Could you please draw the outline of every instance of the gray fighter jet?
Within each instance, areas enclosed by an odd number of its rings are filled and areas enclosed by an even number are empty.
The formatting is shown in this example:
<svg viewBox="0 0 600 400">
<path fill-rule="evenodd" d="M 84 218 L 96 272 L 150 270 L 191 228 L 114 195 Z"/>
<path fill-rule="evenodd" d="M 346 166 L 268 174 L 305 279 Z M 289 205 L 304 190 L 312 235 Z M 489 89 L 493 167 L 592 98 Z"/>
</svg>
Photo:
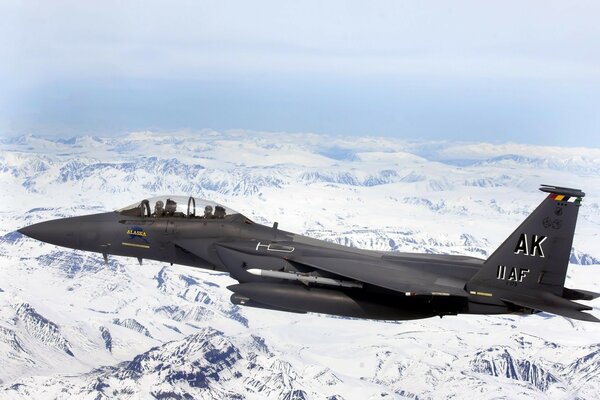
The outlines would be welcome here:
<svg viewBox="0 0 600 400">
<path fill-rule="evenodd" d="M 467 256 L 422 254 L 361 250 L 318 240 L 278 229 L 277 222 L 271 227 L 255 223 L 243 215 L 213 202 L 187 197 L 164 196 L 146 199 L 117 211 L 48 221 L 22 228 L 20 232 L 35 239 L 70 248 L 101 253 L 107 261 L 108 254 L 146 259 L 226 272 L 240 283 L 228 287 L 232 292 L 231 301 L 235 304 L 266 309 L 300 313 L 312 312 L 368 319 L 403 320 L 460 314 L 489 314 L 546 312 L 580 320 L 600 322 L 597 318 L 583 311 L 593 309 L 572 300 L 592 300 L 600 295 L 589 291 L 564 287 L 578 211 L 584 194 L 581 190 L 543 185 L 540 190 L 549 194 L 533 212 L 487 260 Z"/>
</svg>

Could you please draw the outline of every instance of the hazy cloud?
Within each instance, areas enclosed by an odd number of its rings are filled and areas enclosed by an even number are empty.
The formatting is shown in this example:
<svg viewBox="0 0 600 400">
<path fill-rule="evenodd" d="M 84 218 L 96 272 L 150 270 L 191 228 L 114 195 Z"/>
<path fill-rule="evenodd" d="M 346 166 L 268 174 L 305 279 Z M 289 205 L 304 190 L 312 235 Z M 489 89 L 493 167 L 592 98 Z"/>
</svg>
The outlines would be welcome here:
<svg viewBox="0 0 600 400">
<path fill-rule="evenodd" d="M 25 2 L 9 0 L 0 3 L 0 83 L 5 90 L 0 96 L 0 129 L 9 130 L 74 127 L 98 127 L 108 130 L 157 126 L 271 129 L 352 131 L 358 123 L 362 134 L 371 129 L 381 133 L 432 134 L 446 128 L 467 133 L 512 130 L 512 126 L 498 128 L 499 119 L 513 119 L 518 126 L 538 125 L 522 129 L 534 136 L 566 128 L 596 132 L 600 129 L 598 117 L 586 111 L 597 101 L 600 84 L 600 2 L 508 1 L 498 2 L 464 1 L 379 1 L 366 3 L 357 1 L 299 2 L 283 1 L 183 1 Z M 178 112 L 157 121 L 152 114 L 173 107 Z M 80 108 L 81 115 L 69 119 L 67 109 Z M 351 120 L 352 124 L 344 124 L 346 114 L 372 121 Z M 475 122 L 454 126 L 475 113 Z M 210 113 L 196 121 L 193 116 L 208 108 Z M 121 105 L 111 115 L 110 98 Z M 430 111 L 442 121 L 432 126 Z M 270 122 L 272 108 L 281 116 Z M 337 126 L 321 114 L 325 113 L 338 121 Z M 287 128 L 284 114 L 292 114 Z M 456 104 L 465 104 L 470 109 L 459 109 Z M 86 112 L 97 117 L 84 119 Z M 196 111 L 176 113 L 193 107 Z M 108 118 L 114 123 L 101 125 Z"/>
</svg>

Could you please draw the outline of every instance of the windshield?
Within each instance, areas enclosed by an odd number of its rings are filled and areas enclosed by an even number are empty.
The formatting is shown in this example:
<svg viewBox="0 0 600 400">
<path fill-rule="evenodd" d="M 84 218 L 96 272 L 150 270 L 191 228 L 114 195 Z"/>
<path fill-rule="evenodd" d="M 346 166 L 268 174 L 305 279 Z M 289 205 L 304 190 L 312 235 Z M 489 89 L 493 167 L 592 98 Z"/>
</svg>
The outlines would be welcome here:
<svg viewBox="0 0 600 400">
<path fill-rule="evenodd" d="M 159 196 L 146 199 L 117 210 L 121 214 L 130 216 L 162 218 L 167 217 L 193 218 L 216 219 L 221 219 L 227 216 L 239 213 L 229 208 L 212 201 L 204 199 L 195 199 L 194 197 L 178 196 Z"/>
</svg>

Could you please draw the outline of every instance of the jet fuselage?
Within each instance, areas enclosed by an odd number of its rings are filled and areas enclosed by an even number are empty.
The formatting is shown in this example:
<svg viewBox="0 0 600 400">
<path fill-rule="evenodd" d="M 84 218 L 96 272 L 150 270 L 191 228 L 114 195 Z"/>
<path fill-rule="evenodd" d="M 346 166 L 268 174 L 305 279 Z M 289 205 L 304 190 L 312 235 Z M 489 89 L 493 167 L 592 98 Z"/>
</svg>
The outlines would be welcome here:
<svg viewBox="0 0 600 400">
<path fill-rule="evenodd" d="M 298 313 L 313 312 L 360 318 L 400 320 L 459 314 L 533 313 L 542 310 L 584 320 L 597 320 L 593 316 L 580 312 L 591 308 L 569 300 L 588 300 L 598 297 L 595 293 L 563 287 L 578 208 L 584 193 L 575 189 L 543 187 L 550 195 L 514 233 L 487 260 L 464 256 L 436 254 L 420 254 L 363 250 L 315 239 L 255 223 L 238 213 L 226 213 L 224 207 L 215 205 L 219 215 L 208 206 L 206 216 L 195 216 L 195 198 L 189 198 L 186 210 L 177 209 L 174 200 L 165 198 L 170 211 L 164 212 L 162 200 L 156 200 L 155 213 L 150 213 L 150 201 L 144 199 L 138 206 L 118 211 L 44 222 L 20 229 L 21 233 L 42 241 L 65 247 L 111 255 L 148 259 L 225 272 L 240 283 L 228 287 L 232 291 L 231 302 L 240 305 Z"/>
</svg>

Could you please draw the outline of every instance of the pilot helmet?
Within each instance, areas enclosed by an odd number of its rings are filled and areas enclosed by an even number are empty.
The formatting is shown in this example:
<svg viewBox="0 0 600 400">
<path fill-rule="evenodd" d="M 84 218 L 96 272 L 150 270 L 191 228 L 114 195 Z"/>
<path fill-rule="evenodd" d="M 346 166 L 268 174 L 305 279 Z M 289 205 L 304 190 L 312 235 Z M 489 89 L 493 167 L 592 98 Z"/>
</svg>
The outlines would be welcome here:
<svg viewBox="0 0 600 400">
<path fill-rule="evenodd" d="M 212 213 L 213 209 L 212 206 L 208 205 L 205 208 L 205 213 Z"/>
<path fill-rule="evenodd" d="M 164 206 L 164 205 L 163 201 L 159 200 L 158 202 L 157 200 L 155 207 L 158 208 L 163 208 Z"/>
</svg>

